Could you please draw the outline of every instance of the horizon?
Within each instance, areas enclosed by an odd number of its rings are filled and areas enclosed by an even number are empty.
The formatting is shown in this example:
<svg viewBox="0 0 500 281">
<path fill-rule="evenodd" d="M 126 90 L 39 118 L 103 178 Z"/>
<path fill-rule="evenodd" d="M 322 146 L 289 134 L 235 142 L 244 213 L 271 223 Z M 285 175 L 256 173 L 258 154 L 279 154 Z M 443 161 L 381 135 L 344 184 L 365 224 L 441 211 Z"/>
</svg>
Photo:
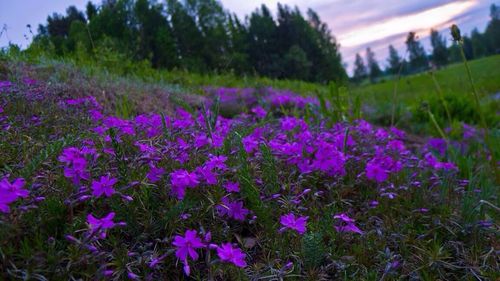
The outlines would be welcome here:
<svg viewBox="0 0 500 281">
<path fill-rule="evenodd" d="M 278 2 L 280 3 L 299 8 L 303 14 L 310 8 L 317 12 L 322 20 L 327 24 L 340 46 L 343 62 L 349 74 L 353 73 L 352 68 L 356 52 L 365 57 L 365 48 L 370 47 L 374 52 L 381 67 L 385 68 L 388 51 L 388 47 L 391 43 L 403 58 L 405 51 L 405 39 L 408 32 L 412 31 L 416 32 L 428 54 L 430 46 L 429 34 L 432 27 L 449 38 L 448 31 L 451 24 L 458 24 L 462 30 L 464 34 L 469 34 L 475 27 L 483 32 L 489 19 L 489 6 L 496 2 L 488 0 L 419 0 L 400 1 L 396 0 L 379 0 L 375 1 L 361 0 L 357 1 L 339 0 L 311 0 L 305 4 L 298 0 L 264 0 L 241 3 L 233 0 L 220 0 L 225 9 L 235 14 L 242 20 L 262 5 L 266 4 L 275 16 Z M 0 47 L 5 47 L 10 42 L 25 47 L 31 42 L 32 37 L 26 25 L 31 24 L 32 30 L 36 35 L 39 24 L 45 24 L 47 17 L 53 13 L 65 13 L 66 8 L 72 5 L 84 11 L 87 0 L 76 0 L 72 1 L 56 0 L 46 3 L 34 0 L 21 0 L 4 7 L 0 3 L 0 29 L 6 27 L 6 32 L 1 32 L 0 41 Z M 337 16 L 339 9 L 345 10 L 341 16 Z M 379 9 L 382 4 L 386 9 Z M 96 4 L 101 1 L 91 1 Z M 25 9 L 28 5 L 32 9 Z"/>
</svg>

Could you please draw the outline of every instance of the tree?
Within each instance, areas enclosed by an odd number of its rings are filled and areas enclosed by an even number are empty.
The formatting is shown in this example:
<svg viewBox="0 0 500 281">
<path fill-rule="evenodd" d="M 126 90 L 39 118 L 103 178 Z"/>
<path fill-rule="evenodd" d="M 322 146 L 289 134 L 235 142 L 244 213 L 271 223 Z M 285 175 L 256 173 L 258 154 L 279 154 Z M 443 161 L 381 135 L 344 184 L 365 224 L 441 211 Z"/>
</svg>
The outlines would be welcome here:
<svg viewBox="0 0 500 281">
<path fill-rule="evenodd" d="M 487 55 L 488 51 L 488 43 L 485 37 L 485 35 L 480 33 L 477 28 L 474 28 L 471 33 L 471 41 L 473 50 L 473 54 L 475 58 L 479 58 L 484 56 Z"/>
<path fill-rule="evenodd" d="M 382 72 L 377 61 L 375 57 L 375 53 L 368 47 L 366 50 L 367 69 L 369 73 L 369 77 L 372 84 L 375 80 L 377 78 L 382 74 Z"/>
<path fill-rule="evenodd" d="M 66 52 L 71 52 L 75 50 L 74 48 L 76 45 L 74 41 L 69 39 L 70 31 L 73 22 L 77 22 L 85 23 L 86 21 L 85 15 L 74 6 L 71 6 L 66 9 L 66 15 L 62 15 L 55 13 L 47 18 L 47 24 L 46 28 L 39 28 L 39 30 L 43 31 L 45 30 L 47 34 L 50 38 L 55 47 L 56 53 L 61 55 Z"/>
<path fill-rule="evenodd" d="M 280 72 L 279 63 L 281 59 L 278 50 L 277 27 L 276 23 L 273 18 L 269 9 L 266 5 L 263 5 L 251 14 L 249 20 L 248 35 L 249 58 L 252 63 L 255 70 L 260 74 L 271 77 L 277 77 L 281 74 Z"/>
<path fill-rule="evenodd" d="M 472 42 L 470 38 L 466 36 L 464 36 L 462 37 L 463 43 L 463 48 L 465 56 L 467 60 L 471 60 L 474 59 L 474 54 Z"/>
<path fill-rule="evenodd" d="M 284 67 L 285 75 L 287 78 L 305 80 L 309 80 L 309 75 L 312 64 L 308 59 L 306 54 L 303 49 L 296 45 L 293 45 L 284 56 Z"/>
<path fill-rule="evenodd" d="M 402 60 L 397 51 L 394 47 L 393 45 L 389 45 L 389 52 L 388 65 L 387 72 L 390 74 L 394 75 L 398 74 L 399 70 L 401 66 Z"/>
<path fill-rule="evenodd" d="M 90 1 L 89 1 L 86 6 L 86 12 L 87 20 L 90 21 L 91 21 L 94 16 L 98 13 L 97 7 Z"/>
<path fill-rule="evenodd" d="M 314 67 L 311 70 L 311 75 L 316 82 L 325 83 L 330 81 L 343 82 L 347 80 L 347 74 L 342 63 L 342 57 L 339 50 L 340 46 L 337 42 L 335 37 L 332 35 L 331 31 L 326 23 L 322 22 L 317 13 L 310 8 L 307 13 L 308 17 L 308 22 L 315 32 L 312 40 L 318 44 L 314 51 L 309 55 Z"/>
<path fill-rule="evenodd" d="M 498 7 L 493 3 L 490 8 L 490 21 L 488 24 L 484 34 L 488 47 L 488 52 L 491 54 L 495 54 L 500 53 L 500 7 Z"/>
<path fill-rule="evenodd" d="M 248 58 L 248 44 L 247 40 L 248 32 L 247 28 L 243 25 L 236 15 L 228 15 L 228 19 L 227 24 L 229 40 L 229 60 L 227 64 L 230 69 L 235 72 L 240 74 L 249 72 L 251 68 Z"/>
<path fill-rule="evenodd" d="M 174 38 L 178 55 L 182 63 L 181 64 L 184 68 L 195 71 L 206 71 L 208 66 L 205 63 L 202 58 L 203 42 L 203 36 L 196 23 L 195 15 L 191 15 L 188 9 L 180 3 L 175 0 L 168 0 L 168 12 L 170 16 L 170 21 L 172 26 Z"/>
<path fill-rule="evenodd" d="M 414 72 L 413 73 L 425 70 L 428 68 L 428 62 L 425 50 L 422 46 L 417 40 L 416 34 L 414 32 L 410 32 L 407 37 L 406 44 L 409 56 L 409 60 L 410 72 Z"/>
<path fill-rule="evenodd" d="M 360 82 L 367 77 L 367 70 L 363 60 L 361 56 L 357 53 L 355 58 L 354 67 L 353 80 L 356 82 Z"/>
<path fill-rule="evenodd" d="M 439 68 L 440 68 L 448 64 L 449 57 L 448 48 L 447 48 L 445 39 L 440 35 L 438 31 L 431 29 L 431 44 L 433 49 L 432 54 L 432 60 L 433 64 Z"/>
<path fill-rule="evenodd" d="M 234 71 L 240 74 L 251 73 L 276 78 L 300 79 L 324 83 L 331 81 L 344 82 L 347 78 L 337 42 L 326 24 L 322 22 L 314 11 L 309 10 L 306 19 L 297 7 L 293 8 L 279 4 L 277 19 L 273 18 L 270 10 L 264 5 L 255 11 L 242 23 L 237 16 L 225 11 L 219 0 L 102 0 L 101 5 L 95 5 L 91 2 L 87 2 L 85 14 L 72 7 L 68 8 L 66 15 L 54 14 L 48 18 L 46 25 L 40 25 L 36 41 L 51 42 L 58 55 L 74 52 L 84 55 L 91 50 L 90 57 L 109 58 L 102 61 L 121 60 L 115 58 L 128 58 L 132 60 L 149 63 L 156 68 L 182 68 L 196 72 L 221 72 Z"/>
<path fill-rule="evenodd" d="M 143 60 L 150 60 L 154 67 L 172 67 L 177 65 L 177 56 L 169 24 L 165 17 L 162 16 L 163 6 L 159 5 L 153 5 L 147 0 L 136 0 L 134 8 L 134 17 L 137 24 L 136 26 L 138 30 L 138 42 L 137 51 L 138 59 Z"/>
</svg>

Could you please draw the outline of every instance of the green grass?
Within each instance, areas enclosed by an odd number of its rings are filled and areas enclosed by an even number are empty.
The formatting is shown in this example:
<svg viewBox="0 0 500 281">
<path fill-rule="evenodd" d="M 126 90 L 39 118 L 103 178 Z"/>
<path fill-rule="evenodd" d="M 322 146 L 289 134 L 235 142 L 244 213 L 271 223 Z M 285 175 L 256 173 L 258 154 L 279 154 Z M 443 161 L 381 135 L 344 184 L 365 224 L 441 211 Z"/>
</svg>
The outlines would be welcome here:
<svg viewBox="0 0 500 281">
<path fill-rule="evenodd" d="M 496 55 L 471 61 L 470 65 L 475 84 L 479 92 L 483 97 L 500 91 L 500 55 Z M 398 100 L 409 105 L 419 100 L 428 99 L 437 95 L 436 89 L 430 74 L 426 73 L 422 73 L 410 76 L 403 77 L 399 83 L 398 92 Z M 462 63 L 457 63 L 435 72 L 436 78 L 442 90 L 444 95 L 471 95 L 472 91 L 469 83 L 466 77 L 466 71 Z M 357 95 L 362 95 L 366 101 L 375 104 L 386 102 L 391 102 L 395 81 L 389 80 L 374 84 L 352 88 L 352 92 Z"/>
<path fill-rule="evenodd" d="M 438 86 L 436 86 L 429 72 L 403 77 L 399 81 L 396 99 L 398 115 L 396 120 L 405 127 L 411 122 L 417 121 L 421 122 L 424 120 L 418 120 L 420 105 L 424 102 L 430 103 L 432 111 L 441 119 L 445 119 L 445 112 L 440 106 L 438 85 L 445 99 L 451 108 L 453 119 L 468 123 L 477 123 L 478 117 L 474 111 L 472 89 L 466 75 L 466 69 L 462 63 L 458 63 L 434 72 Z M 495 126 L 498 122 L 497 112 L 500 105 L 498 98 L 494 99 L 491 95 L 500 92 L 500 54 L 472 61 L 470 63 L 473 78 L 490 125 Z M 396 79 L 352 88 L 351 92 L 354 96 L 358 96 L 362 99 L 364 104 L 370 106 L 377 116 L 378 121 L 385 124 L 389 123 L 392 108 L 394 91 Z M 413 116 L 408 116 L 409 111 Z"/>
<path fill-rule="evenodd" d="M 98 81 L 104 88 L 108 88 L 109 84 L 121 84 L 114 91 L 122 90 L 116 95 L 127 96 L 136 106 L 145 107 L 142 94 L 154 92 L 152 88 L 181 96 L 186 93 L 203 95 L 205 86 L 216 87 L 260 88 L 267 87 L 289 90 L 302 95 L 317 95 L 328 96 L 330 89 L 329 85 L 317 84 L 300 81 L 278 80 L 253 76 L 237 76 L 233 74 L 197 74 L 180 70 L 170 71 L 153 69 L 147 62 L 139 63 L 133 62 L 123 55 L 109 51 L 104 51 L 91 57 L 87 54 L 77 54 L 60 58 L 34 44 L 24 52 L 13 47 L 0 53 L 0 58 L 6 58 L 10 61 L 25 62 L 37 66 L 40 71 L 49 73 L 49 78 L 61 82 L 71 82 L 74 76 L 67 73 L 83 74 L 86 80 Z M 451 126 L 437 93 L 437 89 L 429 73 L 422 73 L 404 77 L 398 83 L 395 125 L 418 134 L 437 134 L 434 125 L 430 122 L 427 112 L 421 109 L 422 102 L 428 103 L 431 111 L 443 128 Z M 463 64 L 459 63 L 434 72 L 436 79 L 449 106 L 453 121 L 478 124 L 479 118 L 474 106 L 471 88 L 466 78 L 466 71 Z M 363 117 L 374 123 L 386 126 L 391 124 L 395 80 L 390 78 L 378 83 L 359 86 L 347 85 L 347 96 L 351 104 L 358 102 L 363 105 Z M 470 65 L 475 85 L 482 99 L 482 106 L 489 126 L 497 127 L 500 122 L 498 111 L 500 100 L 491 98 L 491 94 L 500 93 L 500 55 L 470 61 Z M 81 88 L 85 83 L 77 82 L 74 87 Z M 153 101 L 151 105 L 164 104 Z M 89 85 L 90 89 L 95 85 Z"/>
</svg>

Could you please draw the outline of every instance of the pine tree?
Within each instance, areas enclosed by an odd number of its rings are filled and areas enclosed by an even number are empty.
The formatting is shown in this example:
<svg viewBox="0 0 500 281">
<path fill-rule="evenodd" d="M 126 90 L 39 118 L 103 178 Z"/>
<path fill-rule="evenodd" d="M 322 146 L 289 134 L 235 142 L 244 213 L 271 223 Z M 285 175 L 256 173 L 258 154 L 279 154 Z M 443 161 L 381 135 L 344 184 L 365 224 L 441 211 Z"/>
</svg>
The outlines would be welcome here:
<svg viewBox="0 0 500 281">
<path fill-rule="evenodd" d="M 417 40 L 416 34 L 414 32 L 410 32 L 407 37 L 406 44 L 409 56 L 409 61 L 410 71 L 413 73 L 425 70 L 428 68 L 428 62 L 427 58 L 426 53 L 422 45 Z"/>
<path fill-rule="evenodd" d="M 97 8 L 91 1 L 89 1 L 86 6 L 86 13 L 87 19 L 88 21 L 92 20 L 93 17 L 98 13 Z"/>
<path fill-rule="evenodd" d="M 486 39 L 485 35 L 480 33 L 477 28 L 474 28 L 471 33 L 471 39 L 473 50 L 473 54 L 475 58 L 479 58 L 485 56 L 488 52 L 488 43 Z"/>
<path fill-rule="evenodd" d="M 432 60 L 433 64 L 439 68 L 440 68 L 448 64 L 449 56 L 448 50 L 446 44 L 446 40 L 440 35 L 438 31 L 437 31 L 433 29 L 431 31 L 431 44 L 433 49 L 432 56 Z"/>
<path fill-rule="evenodd" d="M 277 26 L 268 7 L 262 4 L 261 8 L 255 11 L 250 15 L 249 20 L 248 36 L 249 54 L 250 61 L 253 65 L 254 68 L 259 74 L 270 77 L 278 77 L 280 73 L 279 69 L 280 55 L 278 51 Z"/>
<path fill-rule="evenodd" d="M 490 8 L 490 17 L 491 19 L 486 28 L 484 35 L 486 38 L 489 54 L 496 54 L 500 53 L 500 8 L 493 3 Z"/>
<path fill-rule="evenodd" d="M 322 83 L 326 83 L 330 81 L 343 82 L 347 80 L 347 74 L 345 68 L 342 63 L 342 57 L 339 50 L 340 46 L 337 42 L 335 37 L 332 34 L 327 24 L 321 21 L 317 13 L 310 8 L 307 13 L 307 20 L 309 24 L 313 28 L 314 32 L 313 42 L 317 42 L 313 52 L 308 55 L 314 67 L 311 70 L 311 74 L 314 78 L 314 81 Z"/>
<path fill-rule="evenodd" d="M 375 57 L 375 53 L 368 47 L 366 50 L 367 69 L 369 73 L 369 77 L 372 84 L 375 80 L 377 78 L 382 74 L 382 72 L 377 61 Z"/>
<path fill-rule="evenodd" d="M 367 77 L 367 70 L 363 60 L 361 56 L 357 53 L 356 56 L 354 64 L 354 70 L 353 77 L 354 81 L 359 83 L 360 82 Z"/>
<path fill-rule="evenodd" d="M 387 72 L 393 75 L 399 74 L 398 73 L 402 63 L 402 60 L 397 51 L 394 47 L 393 45 L 389 45 L 389 52 L 388 65 Z"/>
</svg>

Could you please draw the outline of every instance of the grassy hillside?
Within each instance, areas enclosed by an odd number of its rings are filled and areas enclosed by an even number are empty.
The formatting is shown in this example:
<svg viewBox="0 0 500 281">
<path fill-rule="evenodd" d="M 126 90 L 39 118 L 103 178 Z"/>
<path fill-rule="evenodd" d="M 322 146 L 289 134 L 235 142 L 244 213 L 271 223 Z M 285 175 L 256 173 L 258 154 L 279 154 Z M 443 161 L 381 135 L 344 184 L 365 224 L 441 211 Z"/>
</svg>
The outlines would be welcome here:
<svg viewBox="0 0 500 281">
<path fill-rule="evenodd" d="M 500 156 L 499 141 L 486 148 L 482 131 L 476 127 L 460 124 L 443 139 L 431 138 L 435 128 L 431 126 L 420 136 L 360 120 L 355 100 L 346 89 L 283 81 L 275 81 L 261 87 L 307 85 L 300 92 L 305 95 L 320 91 L 319 100 L 276 89 L 237 91 L 217 86 L 256 86 L 266 80 L 219 76 L 203 76 L 154 71 L 146 66 L 115 63 L 92 64 L 87 61 L 55 60 L 21 54 L 1 58 L 0 70 L 0 280 L 263 280 L 451 280 L 498 280 L 498 263 L 494 251 L 498 239 L 498 183 L 491 155 Z M 390 102 L 358 95 L 365 106 L 365 118 L 386 122 L 376 117 Z M 428 117 L 415 111 L 408 128 L 429 126 Z M 228 108 L 239 109 L 230 118 L 222 112 Z M 468 105 L 472 98 L 464 93 L 459 96 Z M 404 94 L 406 103 L 411 104 L 411 94 Z M 203 91 L 206 86 L 214 87 L 215 91 Z"/>
<path fill-rule="evenodd" d="M 271 87 L 277 89 L 285 89 L 304 96 L 329 95 L 330 87 L 323 85 L 300 81 L 276 80 L 259 77 L 241 77 L 231 74 L 197 74 L 181 71 L 168 71 L 152 69 L 148 63 L 136 63 L 121 55 L 108 50 L 102 50 L 91 57 L 85 54 L 77 54 L 60 59 L 34 45 L 24 52 L 13 48 L 3 52 L 0 56 L 11 62 L 23 62 L 36 66 L 35 75 L 43 74 L 42 80 L 51 77 L 56 80 L 72 83 L 68 73 L 73 73 L 87 81 L 91 79 L 105 85 L 123 81 L 127 86 L 112 87 L 112 91 L 128 99 L 139 99 L 146 90 L 140 90 L 143 84 L 148 89 L 153 85 L 157 89 L 153 92 L 205 95 L 206 86 L 219 87 L 253 88 L 257 89 Z M 422 103 L 426 101 L 442 127 L 452 126 L 447 123 L 443 107 L 437 95 L 437 88 L 428 72 L 402 78 L 398 85 L 396 105 L 396 125 L 419 134 L 437 134 L 435 126 L 430 124 L 428 114 L 421 110 Z M 470 87 L 463 64 L 456 64 L 435 72 L 435 77 L 444 95 L 452 114 L 453 122 L 478 123 L 479 116 L 473 105 Z M 388 80 L 377 84 L 360 86 L 348 85 L 346 94 L 348 102 L 352 104 L 358 102 L 363 105 L 362 109 L 364 118 L 381 125 L 390 125 L 393 107 L 394 80 Z M 475 60 L 470 62 L 475 84 L 482 97 L 483 107 L 489 126 L 496 127 L 500 122 L 498 111 L 500 101 L 488 97 L 500 90 L 500 55 Z M 81 88 L 85 83 L 75 83 L 74 88 Z M 139 107 L 144 108 L 144 103 L 135 103 Z M 139 92 L 139 96 L 129 94 Z M 150 102 L 153 107 L 156 103 Z M 150 100 L 151 95 L 145 99 Z"/>
<path fill-rule="evenodd" d="M 496 55 L 471 61 L 469 64 L 471 69 L 474 81 L 479 92 L 483 96 L 500 92 L 500 55 Z M 428 73 L 423 73 L 401 78 L 398 88 L 398 101 L 409 104 L 434 97 L 436 94 L 436 87 L 433 81 L 432 76 Z M 451 65 L 435 72 L 435 77 L 444 94 L 447 95 L 466 96 L 471 94 L 471 87 L 466 75 L 465 69 L 463 63 Z M 374 104 L 388 102 L 392 100 L 395 82 L 391 80 L 359 87 L 353 87 L 352 92 L 357 95 L 362 95 L 365 100 Z"/>
</svg>

